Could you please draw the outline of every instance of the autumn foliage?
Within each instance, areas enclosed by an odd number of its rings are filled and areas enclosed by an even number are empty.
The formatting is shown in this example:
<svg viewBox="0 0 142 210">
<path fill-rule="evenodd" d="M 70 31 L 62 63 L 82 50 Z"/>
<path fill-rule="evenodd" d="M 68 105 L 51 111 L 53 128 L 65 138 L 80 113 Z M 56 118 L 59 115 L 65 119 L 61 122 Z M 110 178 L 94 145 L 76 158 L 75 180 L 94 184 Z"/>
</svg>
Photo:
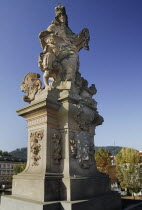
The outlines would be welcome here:
<svg viewBox="0 0 142 210">
<path fill-rule="evenodd" d="M 96 164 L 97 168 L 100 172 L 108 174 L 109 172 L 109 170 L 111 166 L 111 156 L 109 152 L 105 149 L 103 148 L 101 148 L 96 151 L 98 152 L 95 152 L 95 156 Z"/>
</svg>

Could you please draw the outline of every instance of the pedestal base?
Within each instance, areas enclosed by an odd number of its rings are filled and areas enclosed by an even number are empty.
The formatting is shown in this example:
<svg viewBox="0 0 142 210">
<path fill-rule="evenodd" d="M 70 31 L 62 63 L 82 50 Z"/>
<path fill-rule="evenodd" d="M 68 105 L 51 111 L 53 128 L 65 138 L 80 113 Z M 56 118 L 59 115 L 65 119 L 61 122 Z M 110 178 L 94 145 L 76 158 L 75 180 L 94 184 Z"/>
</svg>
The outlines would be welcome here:
<svg viewBox="0 0 142 210">
<path fill-rule="evenodd" d="M 28 201 L 28 199 L 20 198 L 13 196 L 3 196 L 2 195 L 1 200 L 0 210 L 60 210 L 60 206 L 61 206 L 60 202 L 44 202 L 34 201 L 29 199 Z"/>
<path fill-rule="evenodd" d="M 72 201 L 46 202 L 41 202 L 25 199 L 12 196 L 2 196 L 0 210 L 121 210 L 121 202 L 120 195 L 116 192 L 111 192 L 106 194 L 94 197 L 93 199 L 76 201 Z"/>
<path fill-rule="evenodd" d="M 13 177 L 12 191 L 12 195 L 16 197 L 22 197 L 26 199 L 29 199 L 41 202 L 55 201 L 59 201 L 60 200 L 59 189 L 61 178 L 59 175 L 53 176 L 54 175 L 50 176 L 41 175 L 37 176 L 38 175 L 22 174 L 22 173 Z"/>
</svg>

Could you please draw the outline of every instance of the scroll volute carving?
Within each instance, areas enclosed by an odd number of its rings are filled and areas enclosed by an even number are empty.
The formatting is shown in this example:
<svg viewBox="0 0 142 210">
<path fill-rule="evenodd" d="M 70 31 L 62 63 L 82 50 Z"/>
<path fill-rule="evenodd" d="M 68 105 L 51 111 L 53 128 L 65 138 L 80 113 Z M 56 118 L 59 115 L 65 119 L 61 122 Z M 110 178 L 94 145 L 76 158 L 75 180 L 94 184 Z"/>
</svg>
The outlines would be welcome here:
<svg viewBox="0 0 142 210">
<path fill-rule="evenodd" d="M 40 76 L 39 74 L 35 73 L 28 73 L 24 78 L 24 80 L 21 85 L 21 89 L 23 93 L 24 91 L 26 94 L 26 96 L 23 96 L 23 100 L 26 102 L 30 102 L 34 100 L 35 98 L 36 93 L 41 89 L 42 85 L 41 81 L 39 80 Z"/>
</svg>

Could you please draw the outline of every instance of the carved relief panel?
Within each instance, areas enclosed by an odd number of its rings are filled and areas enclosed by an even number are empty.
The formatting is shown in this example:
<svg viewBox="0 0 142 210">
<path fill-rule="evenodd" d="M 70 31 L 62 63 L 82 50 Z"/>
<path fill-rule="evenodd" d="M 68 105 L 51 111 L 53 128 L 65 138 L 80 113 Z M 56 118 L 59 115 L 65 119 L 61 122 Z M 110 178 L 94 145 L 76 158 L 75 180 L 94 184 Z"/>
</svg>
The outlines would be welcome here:
<svg viewBox="0 0 142 210">
<path fill-rule="evenodd" d="M 37 166 L 39 165 L 39 161 L 41 158 L 40 152 L 41 150 L 43 137 L 44 135 L 44 130 L 39 130 L 37 131 L 31 132 L 30 135 L 30 145 L 31 157 L 32 161 L 33 159 L 32 166 Z"/>
<path fill-rule="evenodd" d="M 80 132 L 75 134 L 71 133 L 70 140 L 70 146 L 71 158 L 73 158 L 77 159 L 81 168 L 88 169 L 93 165 L 94 161 L 94 145 L 91 140 L 92 138 L 90 134 L 86 132 L 82 131 Z"/>
</svg>

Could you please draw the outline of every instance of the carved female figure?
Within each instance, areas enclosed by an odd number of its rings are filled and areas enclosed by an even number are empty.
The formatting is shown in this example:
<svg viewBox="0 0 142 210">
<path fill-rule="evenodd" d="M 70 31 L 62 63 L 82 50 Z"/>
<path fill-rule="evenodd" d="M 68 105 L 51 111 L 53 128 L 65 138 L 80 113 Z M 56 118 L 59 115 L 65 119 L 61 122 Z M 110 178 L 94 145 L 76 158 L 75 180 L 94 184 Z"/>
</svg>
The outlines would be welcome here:
<svg viewBox="0 0 142 210">
<path fill-rule="evenodd" d="M 39 35 L 40 40 L 43 51 L 40 55 L 39 60 L 39 66 L 44 73 L 43 78 L 45 86 L 46 87 L 48 87 L 48 79 L 50 75 L 54 77 L 55 81 L 57 79 L 53 76 L 54 70 L 57 74 L 61 74 L 60 75 L 60 80 L 66 80 L 75 81 L 76 70 L 77 71 L 79 67 L 79 61 L 78 52 L 83 48 L 87 50 L 89 50 L 89 48 L 88 43 L 90 38 L 88 29 L 83 29 L 78 35 L 74 34 L 68 26 L 68 18 L 65 9 L 65 7 L 61 6 L 59 6 L 55 8 L 55 10 L 56 16 L 54 21 L 52 23 L 46 30 L 41 32 Z M 58 72 L 59 68 L 60 69 L 59 73 Z"/>
</svg>

